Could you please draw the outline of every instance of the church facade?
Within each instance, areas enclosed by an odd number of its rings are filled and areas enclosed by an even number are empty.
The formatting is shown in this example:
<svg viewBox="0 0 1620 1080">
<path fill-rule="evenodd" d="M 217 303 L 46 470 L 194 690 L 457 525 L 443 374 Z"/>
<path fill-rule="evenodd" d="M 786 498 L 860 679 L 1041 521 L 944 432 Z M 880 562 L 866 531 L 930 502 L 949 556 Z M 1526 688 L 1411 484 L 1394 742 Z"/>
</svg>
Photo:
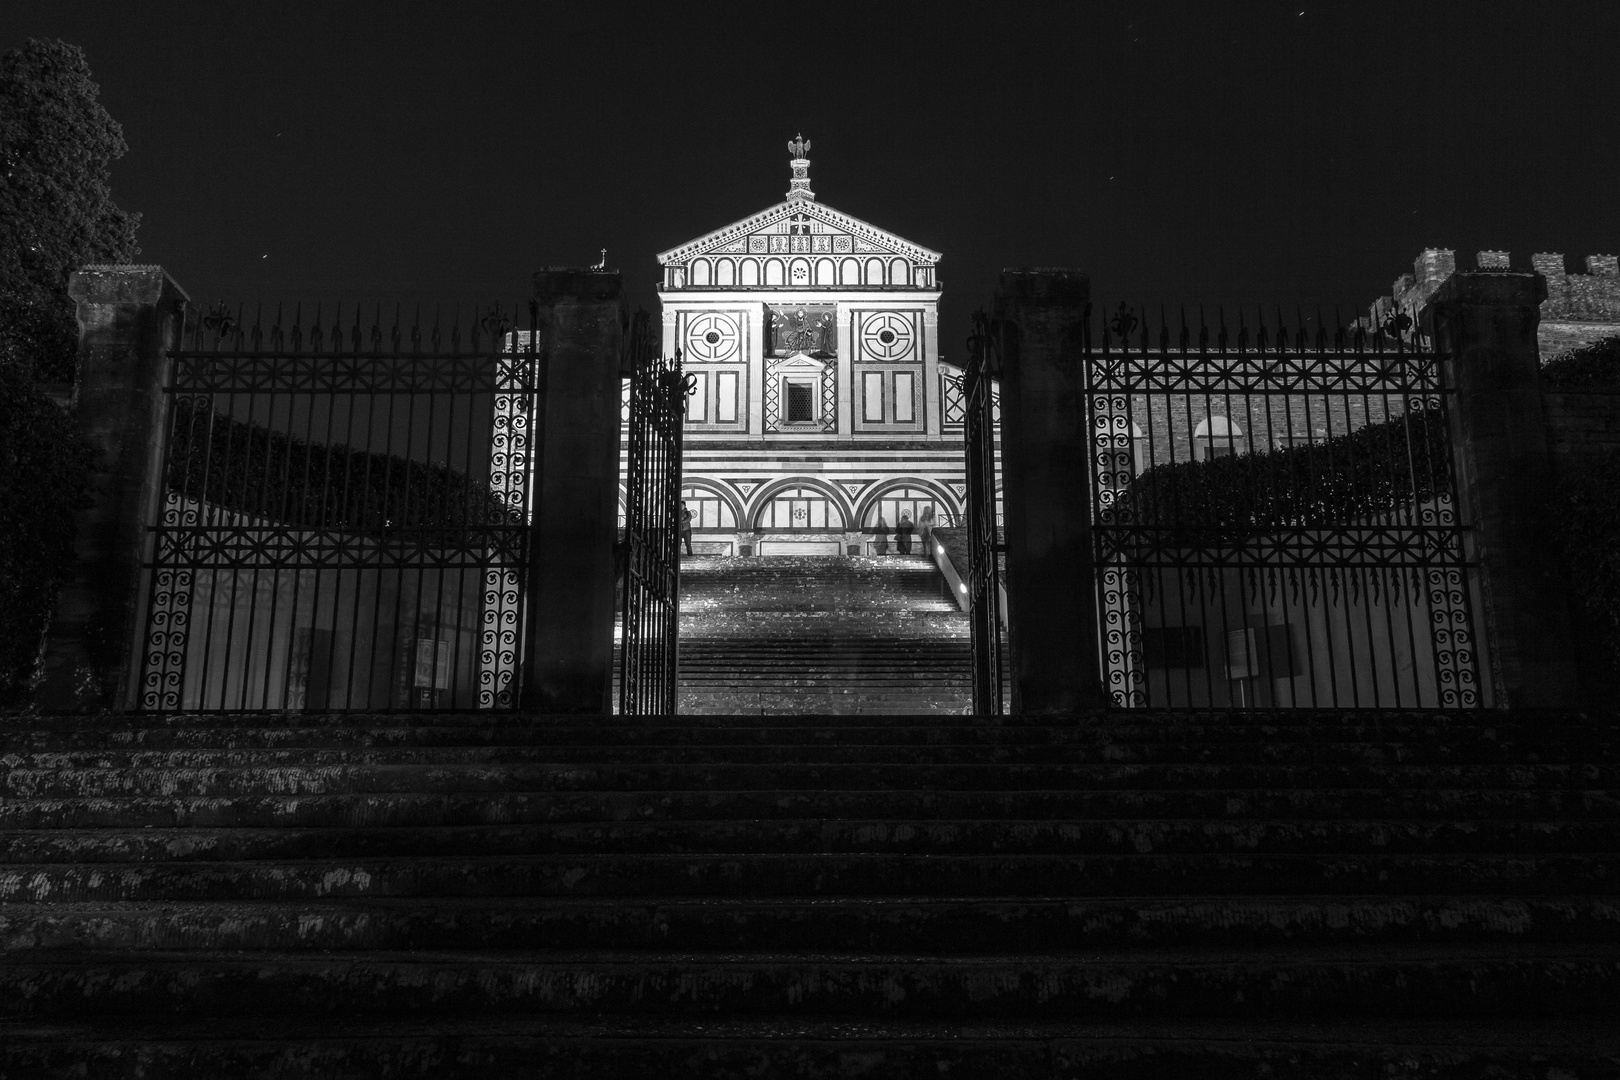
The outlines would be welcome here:
<svg viewBox="0 0 1620 1080">
<path fill-rule="evenodd" d="M 666 356 L 678 348 L 691 381 L 684 445 L 683 498 L 693 513 L 695 551 L 723 555 L 866 554 L 881 550 L 901 522 L 952 525 L 960 521 L 965 494 L 959 369 L 943 363 L 938 340 L 939 254 L 819 202 L 810 188 L 807 140 L 790 142 L 792 180 L 784 201 L 659 254 L 662 343 Z"/>
</svg>

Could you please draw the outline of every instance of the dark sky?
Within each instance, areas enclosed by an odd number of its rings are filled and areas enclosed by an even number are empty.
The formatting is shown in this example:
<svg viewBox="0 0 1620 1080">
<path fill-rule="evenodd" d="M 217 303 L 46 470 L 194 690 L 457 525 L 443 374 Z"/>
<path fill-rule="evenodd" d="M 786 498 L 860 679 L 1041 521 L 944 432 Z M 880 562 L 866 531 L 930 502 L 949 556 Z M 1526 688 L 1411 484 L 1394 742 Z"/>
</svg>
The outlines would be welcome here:
<svg viewBox="0 0 1620 1080">
<path fill-rule="evenodd" d="M 0 11 L 0 48 L 52 35 L 81 45 L 132 150 L 114 167 L 115 198 L 143 214 L 141 259 L 164 264 L 195 299 L 522 301 L 538 266 L 593 263 L 604 245 L 639 303 L 654 308 L 654 254 L 781 200 L 789 177 L 785 141 L 800 131 L 813 142 L 812 185 L 823 202 L 944 253 L 945 353 L 958 353 L 971 310 L 986 302 L 1003 265 L 1073 265 L 1091 272 L 1096 299 L 1360 306 L 1382 292 L 1424 246 L 1564 252 L 1573 261 L 1620 248 L 1620 3 L 1606 2 L 1211 3 L 714 3 L 508 2 L 138 3 L 8 0 Z"/>
</svg>

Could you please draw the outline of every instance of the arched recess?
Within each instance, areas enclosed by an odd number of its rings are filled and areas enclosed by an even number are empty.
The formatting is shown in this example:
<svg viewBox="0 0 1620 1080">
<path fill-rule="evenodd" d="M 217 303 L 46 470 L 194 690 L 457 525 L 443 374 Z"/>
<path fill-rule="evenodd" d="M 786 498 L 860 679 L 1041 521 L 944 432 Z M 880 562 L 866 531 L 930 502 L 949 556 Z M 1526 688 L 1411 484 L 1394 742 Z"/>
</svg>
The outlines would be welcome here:
<svg viewBox="0 0 1620 1080">
<path fill-rule="evenodd" d="M 952 491 L 940 484 L 918 477 L 896 477 L 882 483 L 864 497 L 860 506 L 858 519 L 863 529 L 875 529 L 880 512 L 884 518 L 883 527 L 891 529 L 897 524 L 901 513 L 909 513 L 911 523 L 916 527 L 925 506 L 932 505 L 935 510 L 935 526 L 952 527 L 962 524 L 963 507 Z"/>
<path fill-rule="evenodd" d="M 868 259 L 865 264 L 865 285 L 880 285 L 885 284 L 883 263 L 881 259 L 874 257 Z"/>
<path fill-rule="evenodd" d="M 817 261 L 815 268 L 815 285 L 836 285 L 836 272 L 834 262 L 830 259 L 824 258 Z"/>
<path fill-rule="evenodd" d="M 843 285 L 860 285 L 860 266 L 857 260 L 853 258 L 846 258 L 841 261 L 839 271 L 839 283 Z"/>
<path fill-rule="evenodd" d="M 891 260 L 889 268 L 888 283 L 897 285 L 910 283 L 910 267 L 905 259 L 897 257 Z"/>
<path fill-rule="evenodd" d="M 809 260 L 802 258 L 794 258 L 791 263 L 789 269 L 789 283 L 793 288 L 811 285 L 811 271 Z"/>
<path fill-rule="evenodd" d="M 1195 460 L 1203 460 L 1234 455 L 1239 452 L 1237 442 L 1245 433 L 1241 425 L 1223 415 L 1212 415 L 1199 422 L 1193 433 L 1193 450 Z"/>
<path fill-rule="evenodd" d="M 760 284 L 760 269 L 759 262 L 754 259 L 747 259 L 742 262 L 740 269 L 740 284 L 744 286 L 756 286 Z"/>
<path fill-rule="evenodd" d="M 748 519 L 754 529 L 767 532 L 802 531 L 844 531 L 853 517 L 847 497 L 833 486 L 812 477 L 789 477 L 770 484 L 756 493 L 749 511 Z"/>
<path fill-rule="evenodd" d="M 735 532 L 739 522 L 745 520 L 741 503 L 725 486 L 701 479 L 688 477 L 683 479 L 680 498 L 693 512 L 693 530 L 709 530 Z"/>
<path fill-rule="evenodd" d="M 718 259 L 716 265 L 715 283 L 720 286 L 729 286 L 735 284 L 735 261 L 730 259 Z"/>
<path fill-rule="evenodd" d="M 767 286 L 785 284 L 785 265 L 782 260 L 773 258 L 768 260 L 765 265 L 765 282 Z"/>
<path fill-rule="evenodd" d="M 693 286 L 706 286 L 711 284 L 711 265 L 708 259 L 694 259 L 691 264 L 691 281 Z"/>
</svg>

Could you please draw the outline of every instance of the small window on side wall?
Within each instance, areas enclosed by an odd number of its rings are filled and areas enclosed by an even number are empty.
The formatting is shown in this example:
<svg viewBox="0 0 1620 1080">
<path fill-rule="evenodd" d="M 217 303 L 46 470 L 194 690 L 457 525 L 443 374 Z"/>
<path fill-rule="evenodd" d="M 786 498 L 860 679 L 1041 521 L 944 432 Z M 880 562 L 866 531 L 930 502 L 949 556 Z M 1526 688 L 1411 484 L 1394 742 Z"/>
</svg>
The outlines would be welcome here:
<svg viewBox="0 0 1620 1080">
<path fill-rule="evenodd" d="M 807 381 L 785 380 L 783 386 L 786 411 L 786 422 L 790 424 L 811 423 L 815 422 L 814 407 L 814 387 Z"/>
</svg>

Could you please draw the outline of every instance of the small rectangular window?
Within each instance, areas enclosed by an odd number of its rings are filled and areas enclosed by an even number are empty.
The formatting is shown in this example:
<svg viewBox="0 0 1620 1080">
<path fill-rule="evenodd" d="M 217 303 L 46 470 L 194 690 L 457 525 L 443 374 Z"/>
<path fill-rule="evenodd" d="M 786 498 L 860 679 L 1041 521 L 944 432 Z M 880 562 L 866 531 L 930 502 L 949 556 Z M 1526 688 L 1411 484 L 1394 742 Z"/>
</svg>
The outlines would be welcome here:
<svg viewBox="0 0 1620 1080">
<path fill-rule="evenodd" d="M 863 378 L 863 419 L 868 422 L 880 422 L 884 419 L 883 396 L 883 378 L 881 372 L 866 372 Z"/>
<path fill-rule="evenodd" d="M 786 421 L 791 424 L 798 423 L 813 423 L 815 419 L 814 412 L 814 389 L 808 382 L 787 381 L 784 386 L 786 402 Z"/>
<path fill-rule="evenodd" d="M 707 373 L 697 372 L 690 374 L 695 383 L 694 388 L 687 400 L 687 412 L 686 419 L 690 422 L 701 422 L 705 420 L 707 415 L 706 407 L 707 403 Z"/>
<path fill-rule="evenodd" d="M 902 423 L 914 422 L 914 391 L 915 379 L 912 372 L 895 372 L 894 377 L 894 399 L 895 421 Z"/>
<path fill-rule="evenodd" d="M 739 381 L 737 372 L 718 372 L 716 381 L 715 421 L 723 423 L 731 423 L 737 420 L 737 401 Z"/>
</svg>

